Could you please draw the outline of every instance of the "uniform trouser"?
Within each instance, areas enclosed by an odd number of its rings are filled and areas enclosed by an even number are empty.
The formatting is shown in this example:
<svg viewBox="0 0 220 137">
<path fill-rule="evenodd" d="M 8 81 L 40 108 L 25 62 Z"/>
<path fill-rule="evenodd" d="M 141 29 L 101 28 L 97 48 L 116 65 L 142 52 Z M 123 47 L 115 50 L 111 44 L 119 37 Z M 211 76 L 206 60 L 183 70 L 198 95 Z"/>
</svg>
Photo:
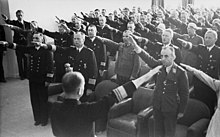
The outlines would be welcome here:
<svg viewBox="0 0 220 137">
<path fill-rule="evenodd" d="M 154 129 L 155 137 L 174 137 L 175 135 L 176 125 L 177 117 L 177 113 L 175 112 L 162 112 L 162 111 L 155 108 L 154 109 L 154 114 L 153 112 L 155 122 Z"/>
<path fill-rule="evenodd" d="M 45 87 L 45 83 L 44 82 L 42 83 L 38 83 L 29 81 L 30 95 L 31 102 L 34 118 L 34 119 L 36 122 L 45 123 L 48 121 L 48 94 L 47 87 Z"/>
<path fill-rule="evenodd" d="M 55 75 L 55 82 L 61 82 L 62 80 L 63 75 L 65 74 L 65 70 L 64 65 L 66 63 L 55 62 L 55 68 L 56 66 Z"/>
<path fill-rule="evenodd" d="M 3 61 L 3 51 L 0 51 L 0 81 L 3 80 L 5 80 L 4 74 Z"/>
<path fill-rule="evenodd" d="M 19 75 L 21 78 L 26 78 L 27 76 L 27 58 L 23 52 L 21 51 L 16 51 L 17 61 L 18 65 Z"/>
</svg>

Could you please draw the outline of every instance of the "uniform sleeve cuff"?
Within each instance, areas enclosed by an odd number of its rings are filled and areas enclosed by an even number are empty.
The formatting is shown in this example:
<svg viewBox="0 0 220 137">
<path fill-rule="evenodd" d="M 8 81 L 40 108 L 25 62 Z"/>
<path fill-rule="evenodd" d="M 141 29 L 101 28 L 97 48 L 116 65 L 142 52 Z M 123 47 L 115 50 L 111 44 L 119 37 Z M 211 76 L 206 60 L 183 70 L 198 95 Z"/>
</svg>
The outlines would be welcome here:
<svg viewBox="0 0 220 137">
<path fill-rule="evenodd" d="M 90 77 L 88 83 L 92 85 L 95 85 L 96 81 L 96 79 L 92 79 Z"/>
<path fill-rule="evenodd" d="M 106 63 L 105 62 L 101 62 L 101 66 L 106 66 Z"/>
<path fill-rule="evenodd" d="M 133 82 L 129 82 L 123 85 L 124 86 L 119 86 L 119 87 L 113 90 L 113 94 L 114 93 L 116 97 L 119 102 L 123 100 L 124 98 L 132 96 L 134 91 L 137 89 L 134 84 Z"/>
<path fill-rule="evenodd" d="M 47 73 L 47 77 L 52 78 L 53 78 L 54 74 L 50 73 Z"/>
</svg>

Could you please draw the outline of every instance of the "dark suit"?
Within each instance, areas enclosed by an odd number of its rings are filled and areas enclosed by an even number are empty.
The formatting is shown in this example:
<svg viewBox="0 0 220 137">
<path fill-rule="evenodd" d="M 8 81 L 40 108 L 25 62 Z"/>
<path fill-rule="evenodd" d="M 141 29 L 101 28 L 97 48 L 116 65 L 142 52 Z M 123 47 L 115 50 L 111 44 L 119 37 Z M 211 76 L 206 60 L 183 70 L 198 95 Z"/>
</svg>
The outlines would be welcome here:
<svg viewBox="0 0 220 137">
<path fill-rule="evenodd" d="M 56 52 L 59 53 L 65 54 L 67 57 L 65 63 L 68 63 L 72 65 L 70 66 L 74 68 L 72 70 L 81 72 L 85 79 L 85 91 L 88 89 L 90 89 L 94 91 L 95 87 L 96 80 L 98 71 L 97 66 L 96 58 L 94 52 L 90 48 L 84 47 L 82 49 L 79 53 L 76 48 L 72 46 L 64 48 L 66 47 L 55 46 L 57 47 Z M 85 101 L 84 98 L 86 99 L 86 92 L 84 92 L 84 97 L 83 95 L 82 101 Z M 49 46 L 49 50 L 53 48 Z"/>
<path fill-rule="evenodd" d="M 16 52 L 17 60 L 18 65 L 19 75 L 21 78 L 25 78 L 27 74 L 26 75 L 27 71 L 27 58 L 24 53 L 24 51 L 19 49 L 19 51 L 17 48 Z M 22 33 L 18 31 L 14 31 L 13 42 L 18 44 L 27 46 L 28 43 L 27 38 L 27 33 Z M 30 28 L 30 23 L 25 21 L 23 21 L 23 24 L 17 20 L 6 20 L 5 22 L 12 25 L 16 26 L 25 30 L 30 30 L 31 26 Z"/>
<path fill-rule="evenodd" d="M 94 121 L 103 117 L 104 116 L 106 116 L 111 106 L 115 103 L 119 101 L 115 92 L 117 90 L 113 90 L 113 92 L 96 102 L 88 103 L 81 103 L 78 101 L 74 99 L 65 99 L 64 102 L 57 102 L 53 104 L 51 116 L 51 121 L 52 129 L 54 136 L 59 137 L 91 137 L 92 133 L 92 129 L 93 121 Z M 136 89 L 133 83 L 129 82 L 123 86 L 125 90 L 128 95 L 128 97 L 131 97 L 133 93 Z M 120 94 L 120 90 L 118 87 L 117 93 Z"/>
<path fill-rule="evenodd" d="M 186 71 L 175 63 L 174 63 L 169 73 L 166 72 L 165 67 L 163 67 L 156 77 L 156 87 L 154 93 L 153 103 L 154 113 L 156 136 L 174 137 L 176 124 L 177 116 L 178 113 L 184 113 L 185 108 L 188 100 L 189 85 L 187 76 Z M 153 68 L 156 66 L 161 64 L 161 62 L 157 60 L 156 60 L 146 52 L 143 49 L 142 51 L 139 55 L 149 66 Z"/>
<path fill-rule="evenodd" d="M 5 50 L 6 52 L 6 48 L 1 45 L 0 46 L 0 82 L 4 82 L 5 80 L 4 72 L 3 63 L 3 54 Z M 2 26 L 0 26 L 0 41 L 5 41 L 5 34 L 4 27 Z"/>
<path fill-rule="evenodd" d="M 71 47 L 69 46 L 73 45 L 73 34 L 71 33 L 65 33 L 61 34 L 60 32 L 51 32 L 47 30 L 42 31 L 42 28 L 38 28 L 38 31 L 41 32 L 47 36 L 48 36 L 54 39 L 55 46 L 56 45 L 63 47 Z M 61 82 L 62 78 L 65 73 L 64 65 L 67 57 L 66 55 L 62 53 L 54 52 L 55 68 L 56 68 L 55 73 L 55 82 Z"/>
<path fill-rule="evenodd" d="M 212 49 L 211 51 L 208 51 L 206 47 L 204 45 L 201 45 L 197 46 L 193 46 L 191 50 L 190 51 L 194 52 L 198 57 L 198 69 L 204 72 L 210 76 L 216 79 L 219 79 L 220 67 L 220 49 L 219 47 L 215 45 Z M 217 105 L 217 99 L 216 92 L 211 89 L 210 87 L 205 84 L 200 80 L 198 78 L 194 77 L 193 80 L 194 87 L 194 91 L 190 93 L 190 97 L 197 99 L 203 102 L 209 107 L 212 116 L 214 114 L 216 103 Z"/>
<path fill-rule="evenodd" d="M 43 48 L 39 48 L 38 50 L 33 46 L 27 47 L 22 45 L 18 45 L 17 44 L 16 49 L 21 50 L 25 53 L 31 54 L 30 55 L 29 65 L 28 74 L 30 93 L 30 96 L 34 119 L 37 122 L 43 123 L 47 123 L 48 117 L 48 109 L 47 104 L 48 96 L 47 87 L 45 86 L 45 82 L 51 82 L 53 75 L 53 57 L 51 52 L 46 50 Z M 13 44 L 9 44 L 9 48 L 13 48 L 14 46 Z"/>
</svg>

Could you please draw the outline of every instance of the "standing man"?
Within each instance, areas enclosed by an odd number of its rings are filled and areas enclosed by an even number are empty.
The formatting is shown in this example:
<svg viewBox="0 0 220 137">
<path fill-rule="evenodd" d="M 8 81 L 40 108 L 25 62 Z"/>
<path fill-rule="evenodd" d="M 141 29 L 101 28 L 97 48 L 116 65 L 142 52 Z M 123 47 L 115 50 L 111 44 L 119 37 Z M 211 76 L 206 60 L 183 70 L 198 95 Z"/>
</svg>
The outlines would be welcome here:
<svg viewBox="0 0 220 137">
<path fill-rule="evenodd" d="M 3 56 L 5 55 L 6 49 L 5 47 L 1 46 L 0 47 L 0 82 L 6 82 L 4 74 L 3 61 Z M 0 26 L 0 41 L 5 41 L 5 34 L 4 27 L 2 26 Z"/>
<path fill-rule="evenodd" d="M 156 83 L 153 100 L 153 110 L 154 110 L 153 114 L 155 121 L 155 137 L 174 137 L 175 135 L 176 125 L 177 119 L 183 117 L 185 108 L 188 100 L 189 86 L 187 75 L 185 70 L 175 63 L 174 61 L 176 57 L 175 53 L 175 49 L 171 46 L 166 46 L 162 47 L 161 54 L 161 58 L 160 60 L 156 60 L 145 51 L 138 46 L 134 39 L 130 36 L 130 41 L 136 53 L 152 68 L 161 64 L 164 66 L 161 70 L 157 75 L 156 79 Z"/>
<path fill-rule="evenodd" d="M 73 69 L 73 71 L 77 71 L 81 72 L 85 79 L 85 91 L 81 99 L 82 103 L 83 102 L 87 101 L 88 97 L 88 95 L 92 93 L 94 91 L 96 82 L 97 74 L 98 72 L 96 58 L 93 50 L 92 50 L 84 45 L 85 39 L 85 34 L 82 32 L 76 32 L 74 35 L 74 46 L 66 47 L 57 46 L 53 45 L 43 45 L 44 47 L 45 48 L 49 50 L 55 51 L 58 53 L 66 54 L 67 58 L 65 61 L 65 63 L 69 63 Z M 63 68 L 65 67 L 63 66 L 62 66 Z"/>
<path fill-rule="evenodd" d="M 17 49 L 16 52 L 18 67 L 20 79 L 23 80 L 26 78 L 27 78 L 27 58 L 24 53 L 25 52 L 20 49 Z M 12 25 L 19 27 L 25 30 L 27 30 L 31 29 L 31 25 L 30 23 L 23 20 L 23 16 L 24 14 L 22 10 L 17 10 L 16 13 L 17 20 L 9 20 L 8 17 L 2 14 L 2 16 L 6 23 Z M 20 32 L 16 31 L 14 31 L 13 42 L 17 44 L 27 46 L 27 34 L 24 34 Z"/>
<path fill-rule="evenodd" d="M 194 53 L 198 56 L 198 65 L 197 69 L 198 69 L 204 72 L 213 78 L 218 79 L 219 79 L 220 69 L 220 50 L 219 46 L 215 45 L 215 43 L 217 40 L 218 36 L 216 31 L 212 30 L 208 30 L 205 34 L 204 43 L 204 45 L 198 45 L 200 46 L 194 45 L 191 42 L 187 42 L 183 40 L 179 39 L 177 40 L 181 41 L 183 47 Z M 193 80 L 194 90 L 190 93 L 190 97 L 193 98 L 197 99 L 203 102 L 209 107 L 211 115 L 215 114 L 214 113 L 217 102 L 217 97 L 215 91 L 205 84 L 200 80 L 198 78 L 194 77 Z"/>
<path fill-rule="evenodd" d="M 107 60 L 106 45 L 104 44 L 103 43 L 101 39 L 97 37 L 96 38 L 97 30 L 97 29 L 95 25 L 90 25 L 88 28 L 88 37 L 86 37 L 85 41 L 85 45 L 89 48 L 91 48 L 94 52 L 96 57 L 98 72 L 99 72 L 98 75 L 96 84 L 98 84 L 102 79 L 102 77 L 104 72 L 107 68 Z"/>
<path fill-rule="evenodd" d="M 8 48 L 21 50 L 25 53 L 31 54 L 30 55 L 28 76 L 29 80 L 30 97 L 35 122 L 34 125 L 36 126 L 41 124 L 42 126 L 46 126 L 48 122 L 48 95 L 47 88 L 53 77 L 53 58 L 52 53 L 48 51 L 41 47 L 40 46 L 41 44 L 44 40 L 43 34 L 39 33 L 33 35 L 33 40 L 34 46 L 32 45 L 28 47 L 14 43 L 2 42 L 1 40 L 0 44 L 5 44 Z"/>
<path fill-rule="evenodd" d="M 54 39 L 55 45 L 57 45 L 61 47 L 71 47 L 69 46 L 73 45 L 73 34 L 66 31 L 63 27 L 62 23 L 58 24 L 58 32 L 52 32 L 45 29 L 39 28 L 38 26 L 38 32 L 43 33 L 45 35 L 50 37 Z M 56 52 L 54 52 L 55 68 L 55 82 L 61 82 L 61 80 L 63 76 L 65 73 L 64 65 L 66 62 L 65 63 L 66 58 L 67 58 L 65 54 Z"/>
<path fill-rule="evenodd" d="M 161 55 L 160 53 L 161 53 L 162 48 L 167 47 L 173 47 L 173 48 L 175 51 L 175 63 L 180 64 L 182 60 L 182 56 L 180 50 L 180 48 L 172 44 L 171 42 L 173 38 L 173 30 L 169 29 L 166 29 L 162 31 L 162 36 L 161 34 L 162 39 L 162 43 L 156 42 L 156 43 L 151 41 L 148 39 L 141 38 L 134 35 L 132 35 L 134 38 L 138 40 L 138 42 L 143 42 L 144 44 L 143 48 L 146 49 L 147 52 L 156 59 L 160 59 Z"/>
</svg>

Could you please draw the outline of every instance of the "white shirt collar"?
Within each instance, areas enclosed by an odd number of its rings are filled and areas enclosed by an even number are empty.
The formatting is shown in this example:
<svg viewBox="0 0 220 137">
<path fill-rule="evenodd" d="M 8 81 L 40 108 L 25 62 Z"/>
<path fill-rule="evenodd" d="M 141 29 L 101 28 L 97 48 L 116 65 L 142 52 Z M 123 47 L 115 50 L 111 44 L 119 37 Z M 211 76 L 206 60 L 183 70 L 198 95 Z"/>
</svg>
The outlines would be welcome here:
<svg viewBox="0 0 220 137">
<path fill-rule="evenodd" d="M 76 49 L 79 50 L 80 53 L 81 51 L 83 47 L 83 46 L 79 48 Z"/>
<path fill-rule="evenodd" d="M 170 45 L 172 43 L 167 43 L 169 44 L 163 44 L 164 47 L 166 47 Z"/>
<path fill-rule="evenodd" d="M 95 37 L 89 39 L 93 42 L 95 39 Z"/>
<path fill-rule="evenodd" d="M 39 47 L 35 46 L 35 49 L 38 50 L 40 49 L 40 45 Z"/>
<path fill-rule="evenodd" d="M 213 46 L 209 47 L 206 48 L 210 51 L 212 50 L 212 49 L 215 45 L 215 43 Z"/>
</svg>

